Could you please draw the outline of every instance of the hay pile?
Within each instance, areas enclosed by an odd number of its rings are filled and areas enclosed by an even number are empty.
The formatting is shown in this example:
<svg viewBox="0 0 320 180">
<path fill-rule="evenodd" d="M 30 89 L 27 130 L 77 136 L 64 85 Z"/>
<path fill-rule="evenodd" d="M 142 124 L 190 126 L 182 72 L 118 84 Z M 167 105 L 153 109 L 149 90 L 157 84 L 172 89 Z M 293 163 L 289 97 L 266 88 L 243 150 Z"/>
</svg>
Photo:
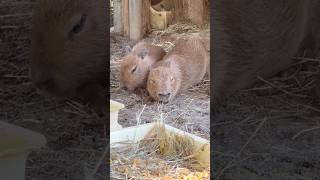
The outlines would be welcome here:
<svg viewBox="0 0 320 180">
<path fill-rule="evenodd" d="M 152 31 L 149 36 L 150 40 L 151 38 L 152 44 L 162 47 L 166 52 L 168 52 L 173 48 L 176 41 L 181 38 L 188 38 L 192 36 L 199 36 L 203 35 L 210 36 L 209 34 L 210 34 L 209 26 L 208 26 L 203 29 L 200 28 L 195 25 L 188 22 L 180 22 L 169 26 L 167 29 L 163 30 L 158 30 Z"/>
<path fill-rule="evenodd" d="M 194 141 L 190 138 L 172 133 L 165 130 L 164 126 L 159 124 L 141 141 L 137 144 L 129 143 L 123 147 L 112 148 L 110 153 L 111 163 L 111 177 L 118 179 L 130 178 L 139 179 L 209 179 L 209 167 L 200 162 L 194 158 L 200 150 L 195 148 Z"/>
</svg>

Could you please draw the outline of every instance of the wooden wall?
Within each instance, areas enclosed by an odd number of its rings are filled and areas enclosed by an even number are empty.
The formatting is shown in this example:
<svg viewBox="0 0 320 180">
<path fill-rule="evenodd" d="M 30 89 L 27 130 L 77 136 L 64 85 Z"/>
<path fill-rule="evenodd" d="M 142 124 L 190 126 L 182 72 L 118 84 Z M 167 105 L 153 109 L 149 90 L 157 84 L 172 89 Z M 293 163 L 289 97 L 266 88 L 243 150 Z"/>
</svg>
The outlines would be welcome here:
<svg viewBox="0 0 320 180">
<path fill-rule="evenodd" d="M 115 28 L 115 32 L 121 33 L 125 36 L 130 37 L 130 39 L 138 41 L 150 30 L 150 13 L 149 8 L 151 4 L 151 0 L 114 0 L 115 2 L 118 1 L 120 2 L 114 4 L 122 7 L 120 8 L 115 7 L 114 20 Z M 187 19 L 197 25 L 201 27 L 207 22 L 209 15 L 209 0 L 164 0 L 173 4 L 174 9 L 173 14 L 173 23 L 183 20 Z M 152 3 L 155 3 L 155 0 L 152 0 Z M 118 22 L 122 25 L 117 25 Z"/>
</svg>

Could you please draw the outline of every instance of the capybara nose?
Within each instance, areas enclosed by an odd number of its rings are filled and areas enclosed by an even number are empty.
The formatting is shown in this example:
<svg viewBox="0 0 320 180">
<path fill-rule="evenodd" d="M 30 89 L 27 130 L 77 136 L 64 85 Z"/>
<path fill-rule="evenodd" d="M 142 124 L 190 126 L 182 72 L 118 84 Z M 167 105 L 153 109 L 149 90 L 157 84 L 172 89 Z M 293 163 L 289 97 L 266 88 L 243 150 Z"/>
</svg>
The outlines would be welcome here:
<svg viewBox="0 0 320 180">
<path fill-rule="evenodd" d="M 159 97 L 169 97 L 171 93 L 159 93 L 159 95 L 158 93 Z"/>
<path fill-rule="evenodd" d="M 128 87 L 126 86 L 122 86 L 121 89 L 127 91 L 128 89 Z"/>
</svg>

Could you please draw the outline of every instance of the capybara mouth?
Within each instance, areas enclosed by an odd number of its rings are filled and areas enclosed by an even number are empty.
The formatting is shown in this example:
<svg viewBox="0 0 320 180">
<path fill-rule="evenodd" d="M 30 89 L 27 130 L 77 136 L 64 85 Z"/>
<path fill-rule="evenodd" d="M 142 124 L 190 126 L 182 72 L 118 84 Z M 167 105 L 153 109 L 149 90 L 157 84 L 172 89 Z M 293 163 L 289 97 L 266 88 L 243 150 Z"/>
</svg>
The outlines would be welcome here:
<svg viewBox="0 0 320 180">
<path fill-rule="evenodd" d="M 163 101 L 159 101 L 164 104 L 168 104 L 170 102 L 167 100 L 165 101 L 161 100 Z"/>
<path fill-rule="evenodd" d="M 120 86 L 120 89 L 123 91 L 131 93 L 135 91 L 137 88 L 134 88 L 126 86 Z"/>
<path fill-rule="evenodd" d="M 170 99 L 169 97 L 167 98 L 162 98 L 158 97 L 158 101 L 164 104 L 165 104 L 169 103 Z"/>
</svg>

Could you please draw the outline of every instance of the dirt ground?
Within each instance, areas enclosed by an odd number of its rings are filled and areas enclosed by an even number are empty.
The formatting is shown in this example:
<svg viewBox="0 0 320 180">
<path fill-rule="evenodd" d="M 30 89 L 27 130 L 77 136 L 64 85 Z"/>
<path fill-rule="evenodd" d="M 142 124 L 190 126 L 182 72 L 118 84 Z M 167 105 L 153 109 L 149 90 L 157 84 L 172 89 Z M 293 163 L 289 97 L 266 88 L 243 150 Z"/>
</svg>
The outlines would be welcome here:
<svg viewBox="0 0 320 180">
<path fill-rule="evenodd" d="M 31 11 L 34 5 L 35 0 L 2 0 L 0 4 L 0 109 L 0 120 L 15 124 L 41 133 L 45 135 L 47 139 L 47 145 L 42 149 L 32 152 L 27 160 L 26 175 L 26 180 L 78 180 L 83 179 L 85 173 L 91 171 L 104 150 L 106 143 L 105 137 L 103 135 L 103 127 L 90 127 L 85 124 L 97 119 L 95 115 L 85 106 L 72 102 L 56 102 L 40 95 L 32 84 L 28 76 L 29 66 L 28 60 L 29 56 L 30 41 L 29 37 L 30 33 L 30 29 Z M 105 179 L 107 173 L 103 171 L 105 164 L 102 164 L 101 169 L 97 175 L 101 179 Z"/>
<path fill-rule="evenodd" d="M 320 114 L 319 102 L 315 100 L 312 91 L 315 75 L 319 70 L 319 60 L 313 59 L 301 58 L 299 63 L 280 73 L 276 77 L 267 80 L 263 79 L 256 87 L 249 90 L 243 91 L 237 95 L 228 99 L 224 106 L 216 107 L 212 119 L 212 152 L 213 160 L 212 164 L 214 179 L 234 179 L 245 180 L 249 179 L 274 180 L 315 180 L 320 179 L 320 135 L 319 112 Z"/>
</svg>

